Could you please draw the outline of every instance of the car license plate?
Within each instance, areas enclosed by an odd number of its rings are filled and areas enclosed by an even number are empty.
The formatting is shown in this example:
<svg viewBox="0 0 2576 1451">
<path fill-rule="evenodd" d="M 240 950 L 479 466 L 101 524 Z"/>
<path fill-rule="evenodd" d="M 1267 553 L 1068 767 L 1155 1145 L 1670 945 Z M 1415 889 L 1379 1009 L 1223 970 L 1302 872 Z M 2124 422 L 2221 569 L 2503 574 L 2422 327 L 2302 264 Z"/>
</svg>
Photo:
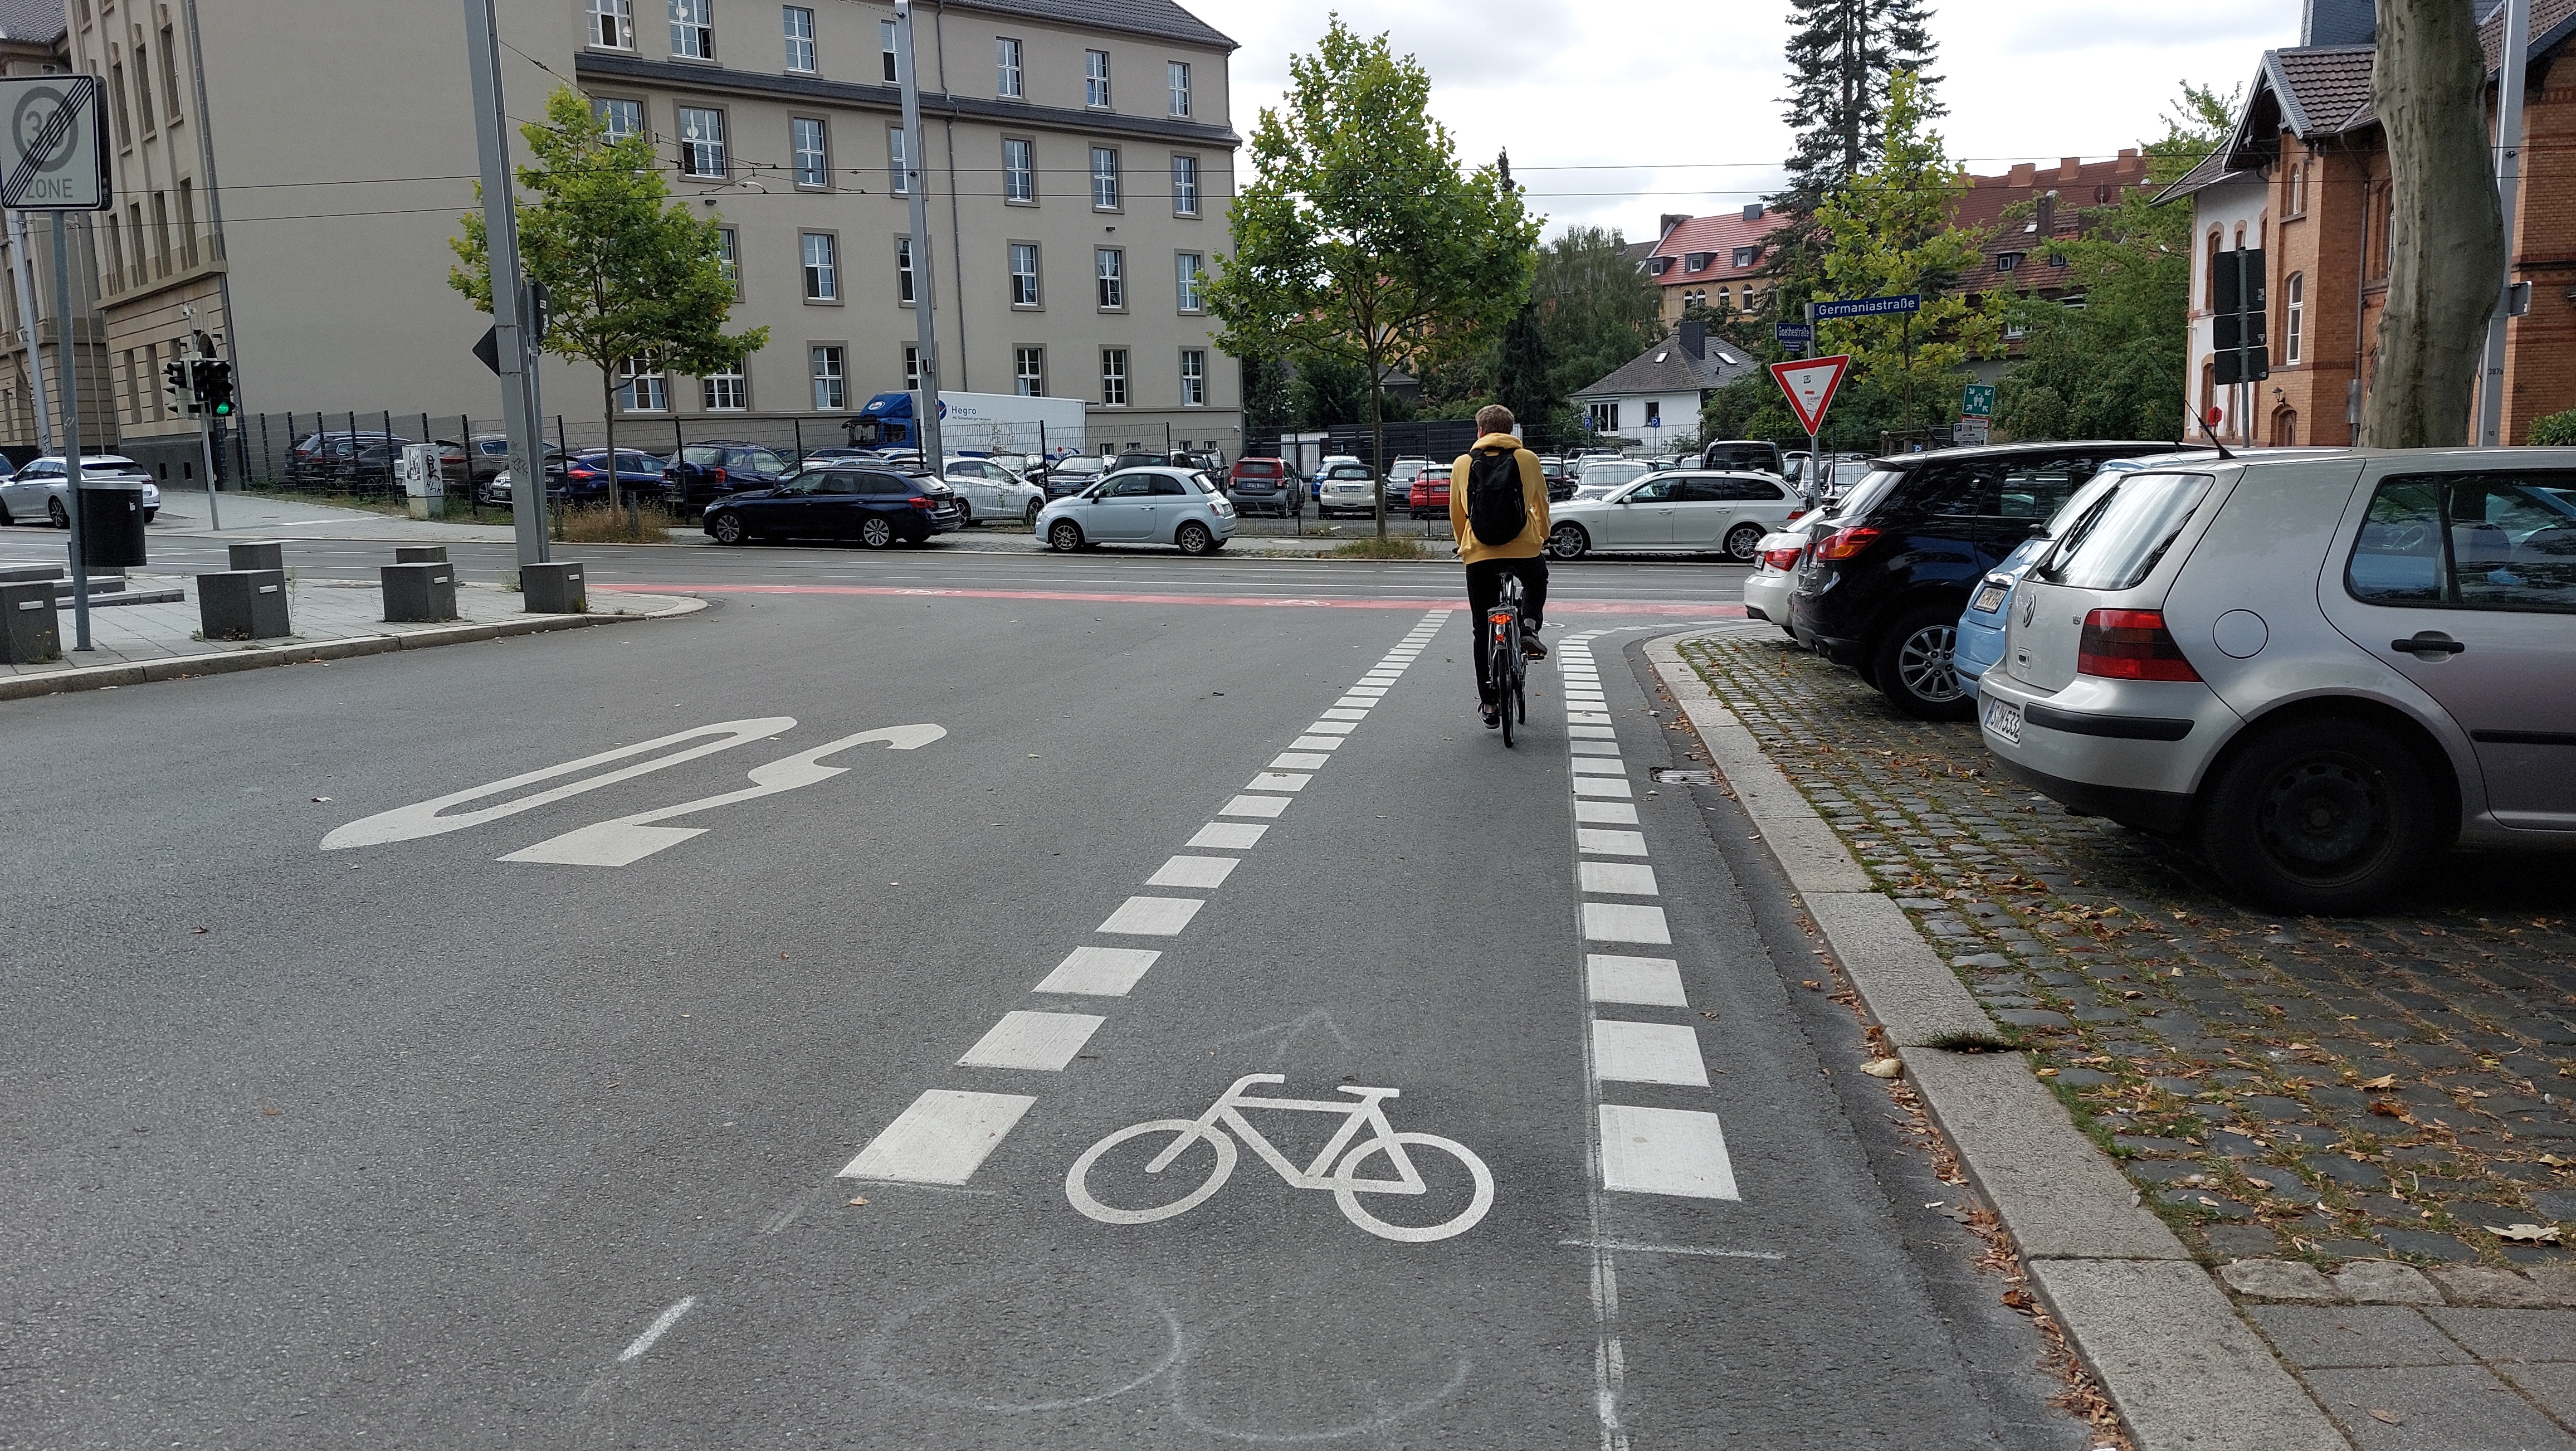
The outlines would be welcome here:
<svg viewBox="0 0 2576 1451">
<path fill-rule="evenodd" d="M 2016 704 L 2000 699 L 1989 699 L 1986 703 L 1983 725 L 1985 729 L 2009 743 L 2018 744 L 2023 720 L 2022 708 Z"/>
<path fill-rule="evenodd" d="M 1973 601 L 1972 608 L 1975 612 L 1993 614 L 2002 606 L 2007 592 L 2007 586 L 1997 581 L 1988 581 L 1980 590 Z"/>
</svg>

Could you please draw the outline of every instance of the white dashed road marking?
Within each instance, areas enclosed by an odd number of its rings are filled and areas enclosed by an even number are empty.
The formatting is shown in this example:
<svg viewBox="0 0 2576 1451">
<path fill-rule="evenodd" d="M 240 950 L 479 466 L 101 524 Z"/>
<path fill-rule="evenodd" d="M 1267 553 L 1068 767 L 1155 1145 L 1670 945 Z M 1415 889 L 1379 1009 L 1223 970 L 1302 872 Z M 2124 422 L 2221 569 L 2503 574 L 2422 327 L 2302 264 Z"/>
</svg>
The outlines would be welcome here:
<svg viewBox="0 0 2576 1451">
<path fill-rule="evenodd" d="M 1588 993 L 1593 1002 L 1678 1007 L 1689 1006 L 1675 959 L 1595 953 L 1587 956 Z"/>
<path fill-rule="evenodd" d="M 1034 990 L 1039 992 L 1104 996 L 1124 996 L 1162 954 L 1155 950 L 1085 946 L 1074 949 Z"/>
<path fill-rule="evenodd" d="M 1593 1045 L 1597 1074 L 1602 1080 L 1704 1087 L 1710 1083 L 1694 1030 L 1688 1026 L 1598 1019 L 1593 1024 Z"/>
<path fill-rule="evenodd" d="M 696 1304 L 695 1296 L 686 1297 L 669 1307 L 622 1351 L 618 1358 L 620 1363 L 633 1361 L 647 1351 Z"/>
<path fill-rule="evenodd" d="M 925 1091 L 836 1176 L 956 1185 L 964 1184 L 1036 1101 L 1032 1096 L 936 1089 Z"/>
<path fill-rule="evenodd" d="M 1155 874 L 1147 879 L 1146 886 L 1211 889 L 1221 886 L 1239 862 L 1236 858 L 1177 855 L 1168 860 Z"/>
<path fill-rule="evenodd" d="M 1130 897 L 1097 928 L 1097 932 L 1129 935 L 1174 936 L 1181 932 L 1204 904 L 1201 899 L 1140 896 Z"/>
<path fill-rule="evenodd" d="M 1195 848 L 1228 849 L 1248 849 L 1257 844 L 1263 834 L 1269 829 L 1266 825 L 1255 823 L 1214 822 L 1202 828 L 1186 845 Z"/>
<path fill-rule="evenodd" d="M 1106 1019 L 1094 1015 L 1011 1010 L 957 1061 L 959 1066 L 997 1067 L 1052 1072 L 1061 1071 Z"/>
<path fill-rule="evenodd" d="M 1716 1114 L 1704 1112 L 1603 1104 L 1599 1112 L 1605 1186 L 1611 1190 L 1733 1200 L 1740 1198 Z"/>
<path fill-rule="evenodd" d="M 1219 811 L 1220 815 L 1275 818 L 1281 815 L 1289 804 L 1288 798 L 1280 796 L 1246 795 L 1236 795 Z"/>
</svg>

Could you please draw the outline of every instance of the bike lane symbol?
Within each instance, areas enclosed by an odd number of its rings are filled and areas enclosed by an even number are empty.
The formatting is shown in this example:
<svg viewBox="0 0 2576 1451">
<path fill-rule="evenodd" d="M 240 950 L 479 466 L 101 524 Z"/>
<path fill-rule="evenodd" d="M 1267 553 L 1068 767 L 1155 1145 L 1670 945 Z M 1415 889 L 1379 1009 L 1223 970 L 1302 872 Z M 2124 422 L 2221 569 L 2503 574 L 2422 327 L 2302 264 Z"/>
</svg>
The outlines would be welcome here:
<svg viewBox="0 0 2576 1451">
<path fill-rule="evenodd" d="M 1476 1154 L 1452 1140 L 1431 1134 L 1393 1130 L 1383 1104 L 1400 1095 L 1400 1089 L 1341 1085 L 1338 1091 L 1355 1096 L 1357 1102 L 1251 1097 L 1245 1091 L 1255 1085 L 1285 1083 L 1284 1074 L 1249 1074 L 1240 1078 L 1199 1118 L 1150 1120 L 1116 1131 L 1091 1146 L 1073 1165 L 1066 1178 L 1067 1197 L 1076 1210 L 1099 1222 L 1130 1226 L 1176 1217 L 1206 1201 L 1224 1185 L 1239 1161 L 1238 1137 L 1293 1188 L 1331 1191 L 1342 1213 L 1355 1225 L 1383 1239 L 1426 1244 L 1461 1234 L 1481 1221 L 1492 1205 L 1494 1190 L 1490 1170 Z M 1093 1194 L 1087 1180 L 1104 1156 L 1125 1142 L 1158 1134 L 1172 1135 L 1172 1141 L 1143 1166 L 1143 1174 L 1162 1175 L 1194 1142 L 1204 1141 L 1213 1153 L 1214 1165 L 1203 1182 L 1171 1202 L 1139 1209 L 1118 1209 Z M 1403 1225 L 1381 1218 L 1362 1203 L 1361 1195 L 1423 1196 L 1431 1186 L 1413 1160 L 1415 1150 L 1429 1150 L 1456 1159 L 1473 1182 L 1470 1203 L 1448 1219 L 1428 1225 Z M 1345 1121 L 1306 1168 L 1300 1171 L 1245 1116 L 1246 1109 L 1338 1114 Z M 1383 1173 L 1364 1178 L 1363 1167 L 1380 1155 L 1386 1160 Z"/>
</svg>

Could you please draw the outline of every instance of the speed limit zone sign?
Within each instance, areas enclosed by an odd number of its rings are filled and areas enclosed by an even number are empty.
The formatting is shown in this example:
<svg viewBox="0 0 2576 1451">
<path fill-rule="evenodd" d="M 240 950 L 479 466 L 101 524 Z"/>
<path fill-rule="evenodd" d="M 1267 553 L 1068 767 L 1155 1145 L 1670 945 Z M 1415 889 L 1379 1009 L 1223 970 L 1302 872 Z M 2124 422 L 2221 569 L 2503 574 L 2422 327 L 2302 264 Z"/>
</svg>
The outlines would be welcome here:
<svg viewBox="0 0 2576 1451">
<path fill-rule="evenodd" d="M 0 208 L 43 211 L 106 210 L 113 205 L 106 122 L 98 77 L 77 75 L 0 79 L 0 117 L 6 120 L 5 146 L 0 146 Z"/>
</svg>

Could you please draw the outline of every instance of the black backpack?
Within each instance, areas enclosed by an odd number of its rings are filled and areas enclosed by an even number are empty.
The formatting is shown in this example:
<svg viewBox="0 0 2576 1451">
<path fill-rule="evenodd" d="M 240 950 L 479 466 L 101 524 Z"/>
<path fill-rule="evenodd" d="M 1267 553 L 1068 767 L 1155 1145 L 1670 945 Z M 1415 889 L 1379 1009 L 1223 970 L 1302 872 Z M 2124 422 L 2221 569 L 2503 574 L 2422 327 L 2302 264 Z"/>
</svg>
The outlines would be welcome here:
<svg viewBox="0 0 2576 1451">
<path fill-rule="evenodd" d="M 1488 546 L 1500 546 L 1518 539 L 1530 521 L 1515 450 L 1471 453 L 1466 484 L 1467 511 L 1471 529 L 1477 540 Z"/>
</svg>

